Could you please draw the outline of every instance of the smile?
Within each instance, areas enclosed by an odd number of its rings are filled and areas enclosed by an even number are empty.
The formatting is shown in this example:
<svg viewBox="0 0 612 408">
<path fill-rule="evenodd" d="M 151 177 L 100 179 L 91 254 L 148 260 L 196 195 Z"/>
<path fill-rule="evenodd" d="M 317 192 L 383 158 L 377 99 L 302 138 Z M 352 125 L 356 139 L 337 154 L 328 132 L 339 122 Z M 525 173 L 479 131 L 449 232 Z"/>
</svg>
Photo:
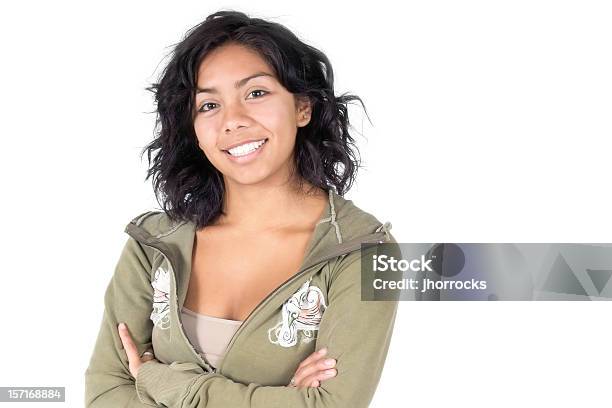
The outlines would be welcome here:
<svg viewBox="0 0 612 408">
<path fill-rule="evenodd" d="M 244 144 L 228 150 L 223 150 L 233 162 L 244 163 L 250 161 L 259 155 L 259 151 L 263 150 L 263 146 L 267 143 L 268 139 L 267 138 L 261 140 Z"/>
<path fill-rule="evenodd" d="M 229 154 L 235 157 L 239 157 L 244 156 L 256 150 L 264 144 L 268 139 L 263 139 L 258 141 L 247 143 L 225 151 L 229 153 Z"/>
</svg>

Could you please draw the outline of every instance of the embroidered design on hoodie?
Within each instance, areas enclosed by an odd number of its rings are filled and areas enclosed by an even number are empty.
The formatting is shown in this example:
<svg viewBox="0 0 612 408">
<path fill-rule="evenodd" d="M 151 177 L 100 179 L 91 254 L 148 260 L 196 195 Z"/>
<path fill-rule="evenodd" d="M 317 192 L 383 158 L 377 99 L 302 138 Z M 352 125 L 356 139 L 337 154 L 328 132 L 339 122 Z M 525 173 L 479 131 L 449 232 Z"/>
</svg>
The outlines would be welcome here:
<svg viewBox="0 0 612 408">
<path fill-rule="evenodd" d="M 169 295 L 170 289 L 170 276 L 169 271 L 160 266 L 155 272 L 154 277 L 151 284 L 154 289 L 153 302 L 153 309 L 150 318 L 156 327 L 164 330 L 170 328 L 170 318 L 169 314 L 170 310 L 170 299 Z"/>
<path fill-rule="evenodd" d="M 307 343 L 315 339 L 315 335 L 318 330 L 323 313 L 326 308 L 325 299 L 321 290 L 317 287 L 310 284 L 312 276 L 283 304 L 281 312 L 281 320 L 273 327 L 268 330 L 269 341 L 274 344 L 277 344 L 283 347 L 290 347 L 296 345 L 298 341 L 298 335 L 301 331 L 301 342 Z"/>
</svg>

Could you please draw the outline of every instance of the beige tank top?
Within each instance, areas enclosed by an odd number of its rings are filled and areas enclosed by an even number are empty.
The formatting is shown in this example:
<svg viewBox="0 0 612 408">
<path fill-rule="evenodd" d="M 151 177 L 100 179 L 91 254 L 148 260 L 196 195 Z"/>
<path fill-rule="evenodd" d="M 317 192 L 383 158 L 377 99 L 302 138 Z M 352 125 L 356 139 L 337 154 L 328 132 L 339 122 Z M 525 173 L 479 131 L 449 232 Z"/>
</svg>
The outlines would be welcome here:
<svg viewBox="0 0 612 408">
<path fill-rule="evenodd" d="M 225 319 L 206 315 L 198 313 L 184 307 L 181 312 L 183 325 L 188 338 L 198 352 L 205 357 L 212 366 L 216 368 L 223 357 L 227 346 L 231 338 L 235 332 L 242 323 L 242 321 Z"/>
</svg>

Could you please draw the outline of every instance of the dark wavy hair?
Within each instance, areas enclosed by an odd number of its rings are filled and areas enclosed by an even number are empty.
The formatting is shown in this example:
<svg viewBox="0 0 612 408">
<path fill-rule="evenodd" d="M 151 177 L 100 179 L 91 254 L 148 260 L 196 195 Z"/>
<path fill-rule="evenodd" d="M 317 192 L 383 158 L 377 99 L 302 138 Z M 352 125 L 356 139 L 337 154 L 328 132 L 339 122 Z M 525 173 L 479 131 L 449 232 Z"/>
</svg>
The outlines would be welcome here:
<svg viewBox="0 0 612 408">
<path fill-rule="evenodd" d="M 202 22 L 187 31 L 181 42 L 173 45 L 170 60 L 162 72 L 160 81 L 145 89 L 154 93 L 156 108 L 155 138 L 142 150 L 141 157 L 146 151 L 149 164 L 145 181 L 151 178 L 157 200 L 172 221 L 192 220 L 200 228 L 215 220 L 221 213 L 225 188 L 222 175 L 209 161 L 199 147 L 193 124 L 198 109 L 194 109 L 198 69 L 201 62 L 212 50 L 228 42 L 238 43 L 258 53 L 274 69 L 277 80 L 294 96 L 308 97 L 312 105 L 311 122 L 297 130 L 294 158 L 300 187 L 304 180 L 327 191 L 332 187 L 340 196 L 349 190 L 354 181 L 361 160 L 354 140 L 349 133 L 348 103 L 357 99 L 366 111 L 362 99 L 352 94 L 334 95 L 334 82 L 332 66 L 325 54 L 301 41 L 285 26 L 258 18 L 252 18 L 239 11 L 221 10 L 210 15 Z"/>
</svg>

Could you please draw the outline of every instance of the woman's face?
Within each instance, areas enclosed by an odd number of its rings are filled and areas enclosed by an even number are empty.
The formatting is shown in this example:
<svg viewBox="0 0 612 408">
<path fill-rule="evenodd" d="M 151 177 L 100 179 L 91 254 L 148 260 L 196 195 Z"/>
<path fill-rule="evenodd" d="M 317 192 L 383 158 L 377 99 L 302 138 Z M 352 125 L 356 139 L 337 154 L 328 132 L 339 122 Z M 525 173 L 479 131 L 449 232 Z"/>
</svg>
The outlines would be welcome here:
<svg viewBox="0 0 612 408">
<path fill-rule="evenodd" d="M 214 50 L 205 57 L 198 70 L 198 80 L 195 100 L 194 127 L 200 148 L 212 164 L 224 175 L 225 183 L 249 184 L 264 183 L 281 184 L 287 181 L 291 169 L 297 129 L 309 123 L 311 111 L 307 101 L 299 101 L 278 82 L 272 70 L 259 54 L 243 46 L 231 42 Z M 230 148 L 240 146 L 236 150 Z"/>
</svg>

